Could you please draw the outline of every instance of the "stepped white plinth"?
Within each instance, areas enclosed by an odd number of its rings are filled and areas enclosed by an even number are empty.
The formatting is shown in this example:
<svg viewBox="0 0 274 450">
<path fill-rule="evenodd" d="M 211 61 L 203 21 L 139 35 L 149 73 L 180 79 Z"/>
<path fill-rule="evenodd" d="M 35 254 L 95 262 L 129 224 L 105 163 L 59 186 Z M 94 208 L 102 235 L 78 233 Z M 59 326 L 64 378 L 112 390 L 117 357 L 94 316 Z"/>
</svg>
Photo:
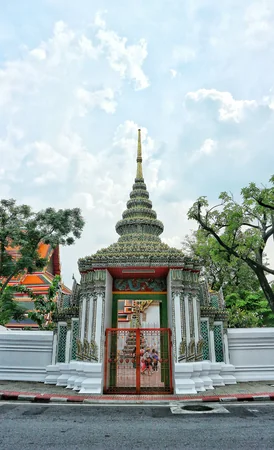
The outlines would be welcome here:
<svg viewBox="0 0 274 450">
<path fill-rule="evenodd" d="M 191 377 L 193 373 L 193 364 L 191 363 L 187 363 L 184 362 L 180 363 L 175 363 L 174 372 L 174 388 L 175 394 L 196 394 L 197 392 L 195 388 L 195 383 Z"/>
<path fill-rule="evenodd" d="M 56 385 L 57 381 L 57 380 L 61 374 L 61 370 L 60 369 L 59 364 L 54 364 L 56 365 L 52 365 L 46 366 L 46 376 L 44 382 L 45 384 L 49 384 Z"/>
<path fill-rule="evenodd" d="M 212 390 L 214 389 L 212 380 L 209 375 L 210 369 L 210 364 L 212 364 L 208 361 L 201 361 L 202 367 L 202 371 L 200 374 L 200 378 L 203 380 L 205 389 L 208 390 Z"/>
<path fill-rule="evenodd" d="M 194 362 L 190 364 L 194 365 L 193 366 L 193 374 L 191 375 L 191 379 L 193 380 L 195 384 L 195 388 L 197 392 L 204 392 L 205 390 L 205 388 L 203 380 L 200 375 L 202 374 L 203 370 L 202 363 L 200 362 Z"/>
<path fill-rule="evenodd" d="M 85 363 L 85 367 L 83 369 L 84 375 L 85 373 L 85 378 L 81 385 L 80 393 L 83 394 L 102 394 L 103 388 L 103 377 L 102 364 L 100 363 Z"/>
<path fill-rule="evenodd" d="M 56 385 L 59 386 L 67 386 L 67 381 L 70 375 L 70 364 L 68 363 L 60 363 L 59 366 L 61 375 L 57 378 L 57 382 Z"/>
<path fill-rule="evenodd" d="M 215 363 L 211 362 L 210 365 L 209 377 L 212 379 L 212 383 L 214 387 L 220 386 L 224 386 L 225 384 L 223 379 L 220 375 L 220 374 L 222 367 L 221 363 Z"/>
</svg>

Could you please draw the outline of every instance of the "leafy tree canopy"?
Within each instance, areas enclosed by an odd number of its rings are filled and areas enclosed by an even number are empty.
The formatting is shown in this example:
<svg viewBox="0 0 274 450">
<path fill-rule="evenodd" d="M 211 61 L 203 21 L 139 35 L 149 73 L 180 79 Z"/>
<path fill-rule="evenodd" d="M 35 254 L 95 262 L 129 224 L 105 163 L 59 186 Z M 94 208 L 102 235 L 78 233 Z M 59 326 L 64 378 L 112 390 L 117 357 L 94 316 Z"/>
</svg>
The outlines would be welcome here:
<svg viewBox="0 0 274 450">
<path fill-rule="evenodd" d="M 262 291 L 261 290 L 256 292 L 244 291 L 230 294 L 226 298 L 226 305 L 228 309 L 228 326 L 232 328 L 257 327 L 265 326 L 274 327 L 274 314 L 269 307 L 268 303 Z"/>
<path fill-rule="evenodd" d="M 23 312 L 17 304 L 11 304 L 14 292 L 19 290 L 19 286 L 9 286 L 8 284 L 11 279 L 26 271 L 30 273 L 34 271 L 43 269 L 48 261 L 41 257 L 38 252 L 39 243 L 51 244 L 52 249 L 58 245 L 72 245 L 76 239 L 80 238 L 84 225 L 84 221 L 79 208 L 57 210 L 50 208 L 37 212 L 33 211 L 29 205 L 17 205 L 14 199 L 0 200 L 0 299 L 3 317 L 2 322 L 7 323 L 10 319 L 6 320 L 4 317 L 11 316 L 20 320 Z M 11 253 L 12 250 L 16 250 L 16 259 Z"/>
<path fill-rule="evenodd" d="M 188 217 L 197 221 L 200 229 L 208 239 L 209 245 L 215 260 L 220 259 L 222 262 L 226 257 L 229 262 L 238 260 L 240 265 L 243 263 L 247 265 L 249 269 L 253 271 L 266 298 L 270 307 L 274 312 L 274 292 L 271 283 L 266 275 L 274 275 L 274 269 L 268 266 L 264 252 L 267 243 L 274 235 L 274 175 L 270 180 L 271 186 L 259 188 L 253 182 L 241 191 L 242 198 L 241 202 L 237 202 L 232 195 L 226 192 L 222 192 L 219 197 L 221 203 L 210 208 L 206 197 L 200 197 L 194 204 L 188 213 Z"/>
<path fill-rule="evenodd" d="M 203 268 L 202 271 L 206 277 L 212 290 L 218 290 L 222 287 L 225 298 L 230 293 L 240 292 L 244 290 L 257 291 L 260 285 L 254 271 L 251 270 L 247 264 L 240 259 L 228 254 L 219 244 L 216 239 L 202 229 L 200 229 L 187 236 L 186 236 L 182 244 L 184 253 L 191 257 L 198 257 Z"/>
<path fill-rule="evenodd" d="M 29 293 L 31 298 L 35 299 L 34 300 L 35 309 L 28 313 L 28 317 L 35 322 L 36 322 L 41 330 L 48 330 L 53 329 L 54 325 L 51 321 L 52 314 L 57 311 L 58 306 L 57 305 L 56 296 L 58 295 L 58 291 L 60 291 L 60 283 L 61 281 L 60 276 L 55 276 L 51 285 L 48 292 L 47 297 L 40 295 L 35 295 L 31 292 Z"/>
</svg>

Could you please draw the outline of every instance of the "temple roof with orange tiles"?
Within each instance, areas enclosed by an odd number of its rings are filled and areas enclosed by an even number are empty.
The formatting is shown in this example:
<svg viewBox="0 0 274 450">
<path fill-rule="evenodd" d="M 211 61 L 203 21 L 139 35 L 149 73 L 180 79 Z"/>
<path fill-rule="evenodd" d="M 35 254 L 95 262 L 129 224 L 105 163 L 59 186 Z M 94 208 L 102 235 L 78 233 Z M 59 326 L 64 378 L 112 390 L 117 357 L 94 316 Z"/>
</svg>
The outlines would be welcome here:
<svg viewBox="0 0 274 450">
<path fill-rule="evenodd" d="M 20 285 L 25 286 L 36 294 L 46 295 L 50 287 L 55 276 L 61 274 L 59 245 L 53 249 L 49 244 L 40 243 L 38 247 L 38 253 L 41 258 L 46 258 L 48 262 L 42 271 L 37 271 L 32 273 L 24 272 L 12 278 L 8 284 L 11 286 L 14 285 Z M 15 293 L 15 300 L 18 302 L 29 311 L 33 309 L 34 305 L 33 301 L 27 294 L 21 293 Z M 29 319 L 27 319 L 22 322 L 11 321 L 10 323 L 6 325 L 9 328 L 18 328 L 29 327 L 36 328 L 37 326 L 34 322 Z M 10 255 L 15 259 L 20 257 L 20 247 L 8 247 L 7 250 Z M 66 295 L 71 294 L 71 290 L 61 283 L 62 293 Z"/>
</svg>

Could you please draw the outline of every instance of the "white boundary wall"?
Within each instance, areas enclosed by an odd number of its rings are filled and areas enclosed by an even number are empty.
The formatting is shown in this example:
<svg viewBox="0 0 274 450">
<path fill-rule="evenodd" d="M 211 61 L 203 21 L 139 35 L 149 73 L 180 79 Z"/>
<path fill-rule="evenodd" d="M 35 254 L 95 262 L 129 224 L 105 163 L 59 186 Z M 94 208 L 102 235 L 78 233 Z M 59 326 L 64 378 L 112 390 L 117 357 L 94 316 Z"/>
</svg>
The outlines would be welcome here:
<svg viewBox="0 0 274 450">
<path fill-rule="evenodd" d="M 46 367 L 52 363 L 53 333 L 49 331 L 0 331 L 0 380 L 35 381 L 44 381 L 46 374 Z M 251 328 L 249 329 L 228 329 L 228 342 L 230 362 L 235 368 L 234 375 L 237 381 L 274 381 L 274 328 Z M 177 365 L 179 369 L 192 369 L 193 364 L 182 363 Z M 182 378 L 177 371 L 175 366 L 174 374 Z"/>
<path fill-rule="evenodd" d="M 41 382 L 45 381 L 46 371 L 46 367 L 52 362 L 53 338 L 53 331 L 0 331 L 0 380 L 34 381 Z"/>
<path fill-rule="evenodd" d="M 246 329 L 228 329 L 228 344 L 230 360 L 230 363 L 235 366 L 235 371 L 234 375 L 237 381 L 274 381 L 274 328 L 248 328 Z"/>
</svg>

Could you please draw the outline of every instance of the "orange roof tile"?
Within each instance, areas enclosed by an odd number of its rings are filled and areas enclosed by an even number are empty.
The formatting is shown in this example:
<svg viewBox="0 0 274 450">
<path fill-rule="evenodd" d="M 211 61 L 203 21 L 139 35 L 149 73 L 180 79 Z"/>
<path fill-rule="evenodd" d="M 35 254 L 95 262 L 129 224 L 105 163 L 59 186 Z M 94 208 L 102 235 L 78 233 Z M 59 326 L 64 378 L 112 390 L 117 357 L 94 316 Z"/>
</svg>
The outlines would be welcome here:
<svg viewBox="0 0 274 450">
<path fill-rule="evenodd" d="M 45 281 L 37 274 L 28 274 L 24 277 L 24 281 L 23 279 L 20 284 L 23 284 L 27 286 L 29 285 L 44 284 L 45 284 Z"/>
</svg>

